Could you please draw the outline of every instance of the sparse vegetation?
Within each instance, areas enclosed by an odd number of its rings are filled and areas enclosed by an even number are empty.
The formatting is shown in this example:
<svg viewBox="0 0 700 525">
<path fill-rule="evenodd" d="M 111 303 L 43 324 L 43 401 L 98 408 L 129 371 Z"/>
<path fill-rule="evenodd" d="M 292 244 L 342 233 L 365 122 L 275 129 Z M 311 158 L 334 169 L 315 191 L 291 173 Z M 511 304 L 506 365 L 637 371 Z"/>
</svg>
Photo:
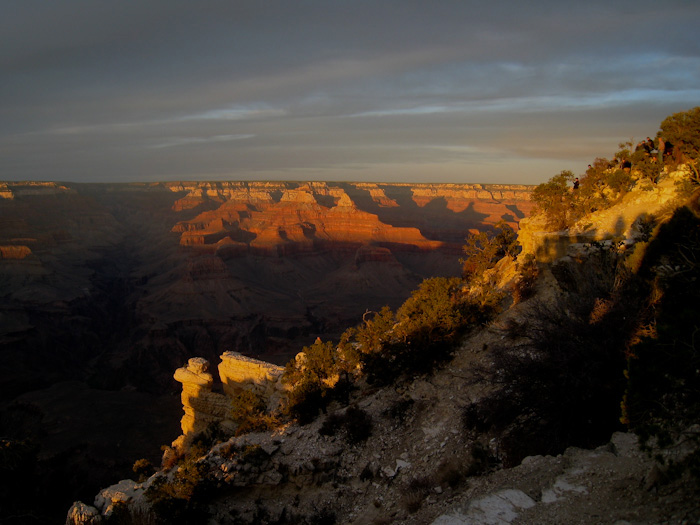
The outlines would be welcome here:
<svg viewBox="0 0 700 525">
<path fill-rule="evenodd" d="M 209 444 L 200 441 L 193 444 L 177 463 L 177 468 L 172 468 L 169 473 L 159 475 L 150 485 L 145 494 L 158 523 L 168 524 L 172 523 L 183 524 L 206 520 L 207 512 L 203 505 L 211 489 L 206 477 L 207 466 L 199 460 L 209 450 Z"/>
<path fill-rule="evenodd" d="M 513 297 L 514 303 L 518 303 L 528 299 L 534 295 L 537 281 L 539 274 L 539 268 L 536 260 L 532 254 L 528 254 L 518 266 L 519 275 L 513 290 Z"/>
<path fill-rule="evenodd" d="M 403 503 L 406 509 L 409 513 L 413 514 L 419 510 L 423 502 L 430 492 L 431 489 L 434 485 L 433 480 L 428 476 L 421 476 L 412 478 L 406 485 L 403 498 Z"/>
<path fill-rule="evenodd" d="M 692 173 L 692 179 L 695 185 L 700 184 L 700 105 L 687 111 L 676 113 L 667 117 L 661 122 L 658 136 L 662 137 L 669 141 L 673 146 L 673 160 L 677 165 L 682 163 L 688 166 Z"/>
<path fill-rule="evenodd" d="M 691 175 L 686 181 L 693 188 L 700 184 L 700 106 L 690 110 L 673 114 L 662 121 L 653 148 L 661 147 L 662 141 L 666 144 L 660 154 L 649 146 L 633 148 L 634 144 L 631 140 L 620 144 L 613 161 L 597 157 L 580 180 L 579 189 L 573 190 L 574 174 L 566 169 L 533 190 L 532 198 L 536 205 L 534 213 L 543 217 L 548 227 L 553 230 L 565 230 L 588 213 L 610 207 L 618 202 L 637 180 L 648 180 L 656 184 L 666 164 L 673 168 L 684 164 Z"/>
<path fill-rule="evenodd" d="M 137 481 L 142 482 L 155 473 L 155 468 L 149 460 L 144 458 L 141 458 L 135 462 L 132 468 L 133 471 L 136 475 Z"/>
<path fill-rule="evenodd" d="M 603 442 L 618 425 L 618 403 L 624 387 L 621 371 L 624 364 L 624 345 L 634 326 L 636 304 L 616 295 L 618 265 L 616 252 L 602 245 L 594 249 L 589 258 L 579 263 L 561 264 L 557 273 L 560 285 L 567 292 L 558 303 L 533 303 L 522 322 L 511 325 L 503 344 L 490 348 L 493 366 L 478 370 L 475 381 L 487 381 L 497 386 L 492 395 L 469 407 L 465 412 L 465 429 L 477 435 L 483 433 L 499 436 L 499 454 L 505 465 L 516 465 L 526 455 L 559 453 L 568 445 L 589 446 Z"/>
<path fill-rule="evenodd" d="M 428 373 L 451 356 L 454 346 L 468 329 L 486 322 L 497 310 L 500 296 L 491 289 L 486 289 L 480 294 L 470 296 L 462 279 L 437 277 L 424 280 L 395 314 L 387 306 L 372 315 L 368 311 L 362 324 L 345 332 L 337 346 L 329 342 L 317 342 L 305 348 L 302 357 L 288 362 L 283 380 L 292 386 L 288 402 L 288 413 L 303 423 L 311 422 L 332 400 L 347 401 L 347 394 L 355 378 L 363 376 L 372 384 L 383 385 L 392 383 L 400 377 Z"/>
<path fill-rule="evenodd" d="M 278 419 L 272 414 L 268 413 L 264 396 L 251 390 L 241 390 L 237 394 L 231 401 L 232 406 L 231 411 L 231 419 L 238 425 L 235 435 L 240 435 L 251 432 L 259 432 L 273 430 L 279 423 Z"/>
</svg>

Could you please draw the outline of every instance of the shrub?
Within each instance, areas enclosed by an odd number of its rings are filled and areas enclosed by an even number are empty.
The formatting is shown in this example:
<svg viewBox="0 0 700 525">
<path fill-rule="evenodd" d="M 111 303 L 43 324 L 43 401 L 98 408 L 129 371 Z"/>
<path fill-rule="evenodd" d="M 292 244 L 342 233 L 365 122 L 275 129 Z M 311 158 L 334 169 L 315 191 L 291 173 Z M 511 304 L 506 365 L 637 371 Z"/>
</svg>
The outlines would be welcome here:
<svg viewBox="0 0 700 525">
<path fill-rule="evenodd" d="M 538 185 L 533 191 L 531 197 L 535 205 L 534 213 L 544 216 L 549 227 L 555 230 L 565 229 L 569 223 L 569 215 L 572 205 L 572 195 L 570 189 L 572 181 L 575 177 L 573 173 L 568 170 L 564 170 L 559 174 L 551 178 L 548 182 Z"/>
<path fill-rule="evenodd" d="M 489 450 L 487 446 L 483 445 L 480 441 L 475 441 L 470 450 L 471 461 L 466 472 L 467 476 L 479 476 L 487 473 L 497 464 L 497 460 Z"/>
<path fill-rule="evenodd" d="M 232 398 L 232 406 L 230 414 L 231 419 L 238 425 L 235 434 L 237 436 L 251 432 L 262 432 L 272 430 L 278 426 L 279 422 L 274 415 L 267 413 L 266 399 L 258 393 L 248 390 L 241 390 Z"/>
<path fill-rule="evenodd" d="M 362 353 L 367 354 L 380 351 L 384 344 L 392 340 L 393 328 L 396 322 L 393 312 L 388 306 L 384 306 L 379 312 L 366 312 L 363 316 L 363 324 L 354 329 L 347 330 L 344 336 L 345 340 L 355 339 Z M 372 313 L 374 314 L 370 319 L 369 314 Z"/>
<path fill-rule="evenodd" d="M 464 484 L 467 476 L 465 470 L 462 465 L 456 464 L 451 459 L 440 464 L 436 472 L 437 480 L 440 485 L 447 485 L 451 488 L 454 489 Z"/>
<path fill-rule="evenodd" d="M 430 490 L 434 484 L 432 479 L 427 476 L 421 476 L 411 479 L 406 485 L 402 501 L 408 512 L 412 514 L 419 510 L 423 502 L 430 492 Z"/>
<path fill-rule="evenodd" d="M 192 445 L 190 450 L 177 469 L 173 469 L 169 475 L 162 475 L 157 477 L 146 490 L 145 495 L 159 523 L 168 524 L 181 524 L 207 522 L 207 511 L 203 505 L 210 487 L 205 475 L 207 466 L 197 460 L 206 451 L 206 447 L 200 444 Z"/>
<path fill-rule="evenodd" d="M 391 404 L 386 410 L 383 415 L 384 415 L 401 423 L 405 422 L 408 416 L 408 413 L 415 403 L 413 399 L 409 398 L 402 398 Z"/>
<path fill-rule="evenodd" d="M 528 299 L 534 295 L 536 283 L 539 276 L 539 268 L 535 258 L 532 254 L 528 254 L 519 265 L 518 270 L 520 272 L 513 291 L 513 299 L 515 303 L 518 303 Z"/>
<path fill-rule="evenodd" d="M 297 419 L 300 424 L 304 425 L 310 423 L 316 419 L 321 411 L 326 409 L 327 401 L 324 390 L 318 384 L 311 382 L 303 382 L 296 385 L 288 394 L 288 405 L 287 410 L 289 415 Z"/>
<path fill-rule="evenodd" d="M 694 180 L 696 184 L 700 183 L 700 177 L 698 171 L 700 159 L 700 105 L 687 111 L 676 113 L 665 118 L 660 125 L 660 130 L 657 136 L 662 137 L 667 140 L 673 145 L 675 157 L 678 162 L 686 163 L 694 174 Z"/>
<path fill-rule="evenodd" d="M 493 267 L 497 261 L 505 256 L 516 257 L 520 250 L 520 246 L 517 240 L 517 233 L 504 221 L 500 221 L 495 228 L 495 234 L 484 231 L 468 236 L 463 250 L 465 257 L 461 259 L 463 276 L 465 280 L 469 281 L 479 278 L 487 270 Z"/>
<path fill-rule="evenodd" d="M 454 338 L 465 323 L 466 297 L 462 291 L 463 281 L 457 278 L 434 277 L 425 279 L 397 311 L 396 317 L 399 324 L 397 328 L 398 335 L 406 340 L 412 337 L 421 336 L 430 339 L 450 340 Z"/>
<path fill-rule="evenodd" d="M 288 396 L 288 413 L 304 424 L 309 423 L 315 419 L 320 411 L 325 411 L 326 406 L 334 397 L 334 391 L 337 386 L 341 390 L 347 387 L 347 383 L 341 380 L 341 374 L 347 378 L 351 365 L 345 360 L 350 353 L 345 343 L 343 351 L 339 351 L 330 341 L 325 343 L 318 341 L 312 345 L 303 349 L 304 354 L 300 360 L 293 359 L 286 364 L 283 380 L 293 386 Z"/>
<path fill-rule="evenodd" d="M 319 430 L 319 433 L 323 435 L 334 436 L 338 433 L 342 433 L 343 437 L 351 444 L 358 444 L 367 440 L 371 434 L 373 426 L 372 418 L 366 411 L 354 406 L 349 406 L 345 412 L 336 412 L 328 416 Z"/>
<path fill-rule="evenodd" d="M 153 474 L 155 473 L 155 469 L 151 462 L 148 459 L 142 458 L 135 461 L 132 468 L 133 472 L 136 474 L 138 482 L 142 482 L 149 478 Z"/>
</svg>

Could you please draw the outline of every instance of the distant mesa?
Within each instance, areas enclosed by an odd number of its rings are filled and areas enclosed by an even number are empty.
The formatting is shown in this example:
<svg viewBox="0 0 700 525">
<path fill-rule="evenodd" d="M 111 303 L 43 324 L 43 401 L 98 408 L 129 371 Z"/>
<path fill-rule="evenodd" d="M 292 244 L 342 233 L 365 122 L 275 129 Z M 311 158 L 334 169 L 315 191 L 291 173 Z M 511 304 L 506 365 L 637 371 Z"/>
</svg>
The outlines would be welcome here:
<svg viewBox="0 0 700 525">
<path fill-rule="evenodd" d="M 391 250 L 431 251 L 449 247 L 450 243 L 461 242 L 470 230 L 481 230 L 504 220 L 517 229 L 518 220 L 529 214 L 531 207 L 529 196 L 531 188 L 523 185 L 395 184 L 348 183 L 232 182 L 208 182 L 204 183 L 172 183 L 167 186 L 171 191 L 188 193 L 173 204 L 174 211 L 203 209 L 195 218 L 178 222 L 171 231 L 179 233 L 181 246 L 219 249 L 222 245 L 235 246 L 224 250 L 228 257 L 248 251 L 260 254 L 287 254 L 307 251 L 331 245 L 355 250 L 361 245 L 391 246 Z"/>
<path fill-rule="evenodd" d="M 7 246 L 0 246 L 0 259 L 15 259 L 17 260 L 24 259 L 32 254 L 31 250 L 29 247 L 22 245 L 11 245 Z"/>
</svg>

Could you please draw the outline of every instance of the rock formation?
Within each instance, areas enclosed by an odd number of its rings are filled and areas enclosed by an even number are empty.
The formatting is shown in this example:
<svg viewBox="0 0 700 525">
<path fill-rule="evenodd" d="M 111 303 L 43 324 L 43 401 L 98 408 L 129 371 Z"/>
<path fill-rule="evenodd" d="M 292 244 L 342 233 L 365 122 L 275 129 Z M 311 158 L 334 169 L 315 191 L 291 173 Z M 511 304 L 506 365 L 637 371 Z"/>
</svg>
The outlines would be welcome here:
<svg viewBox="0 0 700 525">
<path fill-rule="evenodd" d="M 505 220 L 514 226 L 530 211 L 529 192 L 531 188 L 526 186 L 432 184 L 386 184 L 278 183 L 231 182 L 169 185 L 171 191 L 188 191 L 187 195 L 174 203 L 174 209 L 180 210 L 206 206 L 212 208 L 189 220 L 180 222 L 172 230 L 179 233 L 182 246 L 204 247 L 238 243 L 257 253 L 294 253 L 327 243 L 358 245 L 367 244 L 391 245 L 393 250 L 434 250 L 449 242 L 462 242 L 466 232 Z M 448 223 L 440 227 L 430 226 L 430 216 L 452 216 Z M 422 216 L 417 221 L 411 214 Z"/>
<path fill-rule="evenodd" d="M 327 414 L 304 426 L 291 422 L 272 433 L 252 432 L 215 445 L 202 456 L 189 459 L 201 467 L 208 486 L 218 486 L 222 491 L 206 501 L 210 520 L 220 523 L 258 523 L 263 515 L 269 522 L 408 523 L 431 523 L 438 525 L 509 523 L 677 523 L 698 521 L 697 489 L 683 479 L 661 479 L 652 457 L 639 451 L 635 435 L 616 432 L 591 451 L 572 447 L 549 456 L 528 456 L 513 468 L 495 468 L 503 452 L 503 436 L 470 424 L 466 416 L 475 399 L 488 395 L 494 384 L 479 384 L 471 374 L 493 358 L 489 347 L 512 344 L 517 337 L 505 334 L 531 306 L 535 315 L 546 298 L 540 295 L 529 304 L 524 301 L 505 311 L 491 325 L 466 336 L 448 364 L 428 374 L 417 374 L 386 387 L 360 385 L 351 393 L 348 406 L 330 405 Z M 640 209 L 661 209 L 675 197 L 662 186 L 655 198 L 642 190 L 628 198 L 627 207 L 589 217 L 596 229 L 581 228 L 594 239 L 636 235 L 635 223 Z M 274 392 L 280 369 L 227 352 L 218 370 L 229 396 L 242 387 Z M 191 382 L 190 392 L 208 393 L 213 381 L 199 358 L 175 375 Z M 145 484 L 124 481 L 100 493 L 97 503 L 129 495 L 137 506 L 143 499 L 139 492 Z M 348 438 L 336 423 L 353 424 L 352 410 L 371 421 L 370 429 L 359 443 Z M 176 468 L 155 474 L 147 483 L 179 481 Z M 558 256 L 539 247 L 535 237 L 526 250 L 544 258 Z M 672 450 L 667 457 L 678 457 L 679 450 Z"/>
<path fill-rule="evenodd" d="M 183 434 L 186 438 L 204 430 L 213 422 L 217 422 L 223 419 L 229 407 L 227 399 L 220 394 L 212 393 L 213 377 L 208 371 L 209 362 L 202 358 L 190 358 L 187 366 L 177 369 L 174 375 L 174 379 L 183 384 L 181 398 L 185 414 L 180 422 Z"/>
<path fill-rule="evenodd" d="M 285 368 L 266 362 L 248 357 L 236 352 L 227 351 L 222 355 L 218 369 L 224 392 L 229 398 L 233 398 L 242 390 L 249 390 L 268 400 L 268 410 L 273 411 L 279 408 L 283 395 L 286 390 L 280 379 Z"/>
<path fill-rule="evenodd" d="M 173 443 L 173 447 L 179 450 L 187 447 L 197 435 L 213 425 L 217 425 L 223 430 L 233 434 L 237 426 L 230 416 L 232 405 L 238 393 L 245 390 L 252 391 L 268 401 L 268 410 L 278 410 L 286 389 L 280 381 L 284 368 L 269 363 L 250 358 L 235 352 L 226 352 L 222 355 L 218 369 L 223 387 L 223 394 L 212 391 L 214 379 L 209 371 L 209 361 L 200 357 L 190 358 L 186 366 L 177 369 L 173 378 L 182 384 L 181 399 L 184 411 L 184 415 L 181 420 L 182 435 Z"/>
</svg>

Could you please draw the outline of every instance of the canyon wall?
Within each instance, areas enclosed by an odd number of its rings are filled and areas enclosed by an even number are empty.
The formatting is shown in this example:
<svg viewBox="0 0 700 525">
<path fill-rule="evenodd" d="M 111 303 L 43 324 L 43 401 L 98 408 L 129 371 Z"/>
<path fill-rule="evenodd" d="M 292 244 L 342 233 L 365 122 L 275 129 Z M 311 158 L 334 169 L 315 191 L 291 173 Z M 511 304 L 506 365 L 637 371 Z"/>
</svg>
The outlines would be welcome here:
<svg viewBox="0 0 700 525">
<path fill-rule="evenodd" d="M 43 477 L 36 489 L 75 501 L 81 494 L 62 495 L 54 487 L 80 487 L 89 495 L 109 476 L 129 476 L 134 457 L 160 458 L 160 446 L 179 434 L 180 386 L 171 373 L 195 355 L 214 363 L 228 351 L 281 365 L 320 336 L 328 341 L 359 322 L 364 311 L 398 307 L 425 277 L 459 275 L 461 247 L 467 234 L 505 220 L 515 227 L 530 213 L 529 187 L 467 184 L 409 184 L 297 182 L 192 182 L 96 184 L 2 182 L 0 186 L 0 350 L 4 362 L 0 372 L 0 435 L 37 441 L 55 476 Z M 220 367 L 208 371 L 216 386 L 228 372 Z M 80 483 L 63 483 L 67 477 L 80 479 Z"/>
</svg>

